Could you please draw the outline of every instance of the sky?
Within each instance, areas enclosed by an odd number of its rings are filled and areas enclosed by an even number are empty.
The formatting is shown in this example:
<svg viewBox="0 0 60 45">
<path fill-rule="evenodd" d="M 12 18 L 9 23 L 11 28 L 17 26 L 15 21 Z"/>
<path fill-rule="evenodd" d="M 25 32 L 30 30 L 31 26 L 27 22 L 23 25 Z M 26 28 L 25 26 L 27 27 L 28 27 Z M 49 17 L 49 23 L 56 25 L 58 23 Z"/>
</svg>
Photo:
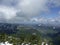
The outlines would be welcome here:
<svg viewBox="0 0 60 45">
<path fill-rule="evenodd" d="M 11 23 L 41 23 L 48 24 L 46 23 L 52 24 L 56 24 L 54 23 L 59 24 L 60 24 L 60 0 L 0 0 L 0 22 Z"/>
</svg>

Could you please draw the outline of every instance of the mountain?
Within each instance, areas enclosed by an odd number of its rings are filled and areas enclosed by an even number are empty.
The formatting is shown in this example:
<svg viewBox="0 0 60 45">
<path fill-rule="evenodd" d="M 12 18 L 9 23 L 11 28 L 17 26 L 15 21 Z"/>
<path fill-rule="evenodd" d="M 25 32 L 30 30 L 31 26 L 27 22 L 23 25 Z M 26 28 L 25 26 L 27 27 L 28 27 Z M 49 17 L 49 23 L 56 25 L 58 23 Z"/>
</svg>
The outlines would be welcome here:
<svg viewBox="0 0 60 45">
<path fill-rule="evenodd" d="M 46 41 L 44 40 L 49 41 L 49 44 L 51 42 L 55 44 L 53 45 L 57 45 L 58 42 L 58 45 L 60 44 L 59 41 L 60 43 L 60 37 L 59 39 L 60 35 L 60 28 L 58 27 L 52 26 L 41 24 L 14 24 L 4 23 L 0 23 L 0 34 L 6 34 L 14 37 L 21 38 L 23 41 L 23 39 L 26 40 L 24 39 L 28 37 L 30 39 L 31 37 L 32 39 L 34 35 L 34 39 L 36 37 L 38 40 L 39 38 L 40 37 L 42 41 Z"/>
</svg>

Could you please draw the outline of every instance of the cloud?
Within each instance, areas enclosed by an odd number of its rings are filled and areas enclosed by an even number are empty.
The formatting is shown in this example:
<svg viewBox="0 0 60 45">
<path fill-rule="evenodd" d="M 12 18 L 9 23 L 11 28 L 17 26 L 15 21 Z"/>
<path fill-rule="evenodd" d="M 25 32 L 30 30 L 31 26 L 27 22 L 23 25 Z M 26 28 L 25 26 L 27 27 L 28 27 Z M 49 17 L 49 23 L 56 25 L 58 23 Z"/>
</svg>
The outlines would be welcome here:
<svg viewBox="0 0 60 45">
<path fill-rule="evenodd" d="M 45 24 L 49 22 L 48 21 L 49 19 L 42 17 L 38 18 L 31 18 L 31 22 L 40 23 L 44 24 L 43 23 Z"/>
<path fill-rule="evenodd" d="M 53 4 L 56 6 L 60 6 L 60 0 L 52 0 Z"/>
<path fill-rule="evenodd" d="M 16 6 L 16 4 L 17 4 L 19 0 L 0 0 L 0 5 L 9 6 L 9 7 L 12 6 Z"/>
<path fill-rule="evenodd" d="M 48 11 L 48 8 L 46 4 L 47 2 L 47 0 L 21 0 L 18 4 L 19 10 L 20 8 L 22 13 L 23 12 L 26 16 L 30 17 L 31 16 L 39 15 L 39 13 L 43 12 L 44 10 L 44 12 Z"/>
<path fill-rule="evenodd" d="M 54 20 L 56 19 L 49 19 L 42 17 L 38 18 L 35 17 L 37 16 L 38 17 L 42 14 L 40 13 L 48 13 L 50 10 L 51 12 L 50 8 L 51 6 L 56 7 L 60 6 L 60 0 L 49 0 L 51 1 L 47 0 L 0 0 L 0 20 L 5 19 L 3 20 L 7 20 L 7 22 L 18 22 L 16 23 L 21 22 L 36 22 L 43 23 L 47 23 L 47 21 L 50 22 L 56 22 Z M 50 7 L 48 7 L 49 5 L 50 3 Z M 52 6 L 52 4 L 53 4 L 53 5 Z"/>
<path fill-rule="evenodd" d="M 48 10 L 47 5 L 46 7 L 47 0 L 0 0 L 0 17 L 2 17 L 2 18 L 7 20 L 10 21 L 8 20 L 13 21 L 11 20 L 15 21 L 19 21 L 17 22 L 22 21 L 26 21 L 30 20 L 30 18 L 35 16 L 42 12 L 43 10 L 44 12 Z M 13 4 L 14 4 L 14 5 L 13 6 Z"/>
<path fill-rule="evenodd" d="M 39 18 L 31 18 L 30 22 L 31 21 L 33 23 L 45 24 L 55 26 L 59 26 L 60 24 L 60 17 L 54 18 L 48 18 L 43 17 Z"/>
<path fill-rule="evenodd" d="M 51 7 L 59 7 L 60 5 L 60 0 L 50 0 L 49 3 Z"/>
<path fill-rule="evenodd" d="M 18 11 L 13 8 L 4 6 L 0 6 L 0 17 L 5 19 L 8 20 L 16 16 L 16 13 Z"/>
</svg>

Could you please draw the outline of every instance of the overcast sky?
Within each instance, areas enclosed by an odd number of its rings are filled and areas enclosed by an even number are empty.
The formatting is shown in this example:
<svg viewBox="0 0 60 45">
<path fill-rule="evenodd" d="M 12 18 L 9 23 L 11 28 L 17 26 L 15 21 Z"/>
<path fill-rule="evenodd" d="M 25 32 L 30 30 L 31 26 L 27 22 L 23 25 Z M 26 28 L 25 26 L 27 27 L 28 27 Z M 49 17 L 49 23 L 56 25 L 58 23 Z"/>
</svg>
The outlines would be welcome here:
<svg viewBox="0 0 60 45">
<path fill-rule="evenodd" d="M 26 23 L 60 23 L 60 0 L 0 0 L 0 22 L 4 22 L 13 23 L 23 23 L 21 22 Z"/>
</svg>

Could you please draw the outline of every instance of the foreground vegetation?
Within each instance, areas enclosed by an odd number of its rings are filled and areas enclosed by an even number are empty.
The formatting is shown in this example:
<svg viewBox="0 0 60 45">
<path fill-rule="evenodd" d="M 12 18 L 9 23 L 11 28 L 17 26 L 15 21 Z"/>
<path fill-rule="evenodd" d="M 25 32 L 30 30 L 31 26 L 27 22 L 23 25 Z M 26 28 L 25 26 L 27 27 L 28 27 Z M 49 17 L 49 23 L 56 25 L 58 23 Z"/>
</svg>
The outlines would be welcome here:
<svg viewBox="0 0 60 45">
<path fill-rule="evenodd" d="M 4 42 L 8 41 L 9 43 L 13 43 L 13 45 L 21 45 L 23 43 L 27 44 L 30 43 L 30 45 L 37 44 L 37 45 L 41 45 L 43 41 L 46 43 L 51 43 L 51 41 L 53 40 L 49 40 L 43 39 L 39 36 L 37 35 L 27 35 L 24 37 L 23 35 L 19 37 L 15 37 L 15 35 L 10 35 L 4 34 L 0 34 L 0 42 Z M 51 45 L 53 44 L 49 44 Z"/>
</svg>

